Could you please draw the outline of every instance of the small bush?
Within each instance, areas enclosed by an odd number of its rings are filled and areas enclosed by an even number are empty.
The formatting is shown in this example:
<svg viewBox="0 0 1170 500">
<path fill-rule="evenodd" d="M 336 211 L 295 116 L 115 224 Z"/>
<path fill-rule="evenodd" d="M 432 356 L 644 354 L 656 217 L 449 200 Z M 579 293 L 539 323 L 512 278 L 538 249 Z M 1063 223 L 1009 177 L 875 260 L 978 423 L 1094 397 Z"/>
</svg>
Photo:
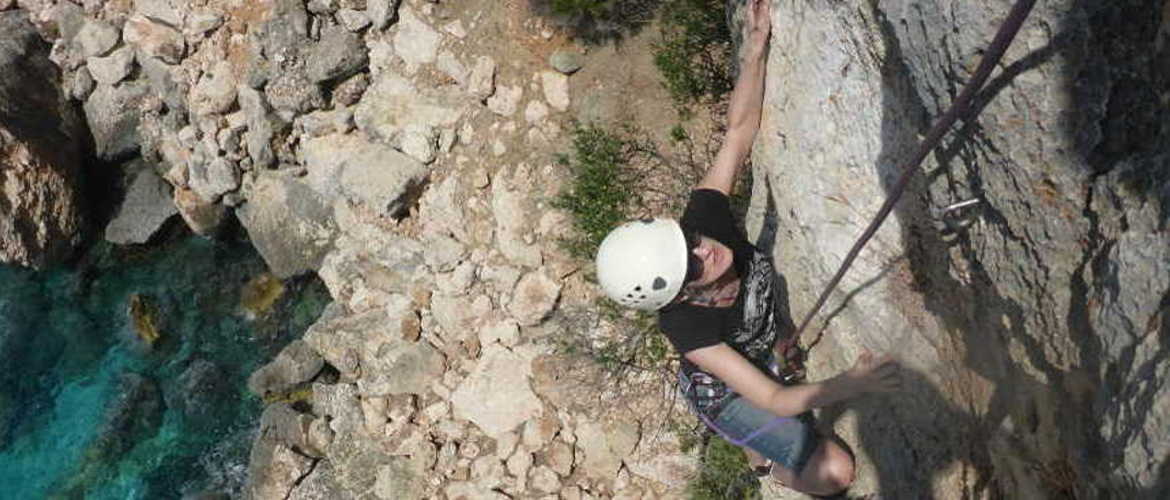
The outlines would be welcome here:
<svg viewBox="0 0 1170 500">
<path fill-rule="evenodd" d="M 653 146 L 633 138 L 634 132 L 615 133 L 594 125 L 577 128 L 573 134 L 573 155 L 561 155 L 557 161 L 570 169 L 572 178 L 569 186 L 553 200 L 553 207 L 567 211 L 570 216 L 575 235 L 561 243 L 572 256 L 585 259 L 591 259 L 601 241 L 614 227 L 628 219 L 639 210 L 640 198 L 637 191 L 642 173 L 631 164 L 637 158 L 652 154 Z"/>
<path fill-rule="evenodd" d="M 719 438 L 710 438 L 703 449 L 698 476 L 691 480 L 687 486 L 688 499 L 697 500 L 757 499 L 761 498 L 759 482 L 751 472 L 746 457 L 742 449 Z"/>
<path fill-rule="evenodd" d="M 655 47 L 654 62 L 663 78 L 663 82 L 681 111 L 705 100 L 718 100 L 731 91 L 734 84 L 732 74 L 733 63 L 732 36 L 725 19 L 726 8 L 723 0 L 666 0 L 662 5 L 660 23 L 662 39 Z"/>
</svg>

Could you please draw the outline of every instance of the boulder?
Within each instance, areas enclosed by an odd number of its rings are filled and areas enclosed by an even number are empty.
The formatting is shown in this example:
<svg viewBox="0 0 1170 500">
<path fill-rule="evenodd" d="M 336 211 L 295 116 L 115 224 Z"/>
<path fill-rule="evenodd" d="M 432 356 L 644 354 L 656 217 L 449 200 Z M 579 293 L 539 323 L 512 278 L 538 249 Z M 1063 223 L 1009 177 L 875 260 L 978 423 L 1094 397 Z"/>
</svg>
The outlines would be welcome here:
<svg viewBox="0 0 1170 500">
<path fill-rule="evenodd" d="M 270 105 L 287 120 L 293 116 L 320 108 L 325 105 L 324 97 L 319 86 L 302 73 L 298 71 L 279 72 L 271 78 L 265 88 L 265 94 Z"/>
<path fill-rule="evenodd" d="M 220 412 L 226 402 L 231 399 L 234 388 L 229 387 L 228 379 L 224 377 L 223 368 L 208 360 L 196 359 L 180 374 L 176 390 L 166 394 L 167 408 L 174 408 L 182 413 L 187 423 L 194 428 L 206 430 L 211 427 L 219 424 Z"/>
<path fill-rule="evenodd" d="M 22 10 L 0 12 L 0 32 L 6 33 L 0 40 L 0 187 L 0 262 L 42 268 L 65 260 L 81 242 L 81 232 L 85 224 L 80 174 L 83 126 L 65 94 L 57 85 L 60 76 L 48 57 L 49 51 Z"/>
<path fill-rule="evenodd" d="M 99 462 L 114 462 L 138 443 L 154 435 L 161 424 L 165 406 L 157 384 L 144 376 L 133 373 L 125 373 L 120 376 L 117 396 L 108 406 L 98 431 L 86 454 L 87 459 Z"/>
<path fill-rule="evenodd" d="M 556 72 L 545 71 L 540 74 L 545 99 L 552 108 L 561 111 L 566 111 L 570 105 L 569 88 L 569 80 L 567 75 Z"/>
<path fill-rule="evenodd" d="M 121 38 L 117 29 L 106 22 L 92 19 L 86 19 L 73 40 L 81 49 L 82 56 L 86 58 L 105 55 L 116 46 Z"/>
<path fill-rule="evenodd" d="M 493 436 L 513 430 L 521 424 L 542 414 L 543 405 L 533 392 L 528 381 L 531 374 L 531 359 L 498 345 L 484 346 L 482 355 L 469 376 L 459 385 L 450 398 L 455 416 L 472 422 L 485 434 Z"/>
<path fill-rule="evenodd" d="M 142 244 L 147 242 L 164 223 L 178 212 L 173 202 L 170 185 L 158 176 L 152 167 L 144 164 L 133 170 L 129 178 L 126 194 L 118 209 L 117 213 L 107 226 L 105 232 L 105 239 L 115 244 Z"/>
<path fill-rule="evenodd" d="M 186 2 L 178 0 L 134 0 L 134 8 L 135 12 L 155 21 L 177 28 L 183 26 L 184 14 L 186 11 Z"/>
<path fill-rule="evenodd" d="M 212 202 L 218 201 L 225 194 L 238 189 L 240 182 L 240 171 L 235 163 L 222 156 L 218 156 L 207 161 L 191 161 L 188 165 L 188 187 L 203 199 Z"/>
<path fill-rule="evenodd" d="M 318 269 L 324 256 L 332 246 L 337 229 L 332 217 L 332 209 L 320 196 L 304 183 L 274 172 L 265 172 L 257 177 L 247 202 L 236 209 L 236 214 L 257 249 L 275 276 L 284 279 Z"/>
<path fill-rule="evenodd" d="M 368 52 L 362 39 L 357 35 L 339 27 L 323 28 L 319 41 L 309 50 L 306 60 L 306 72 L 310 80 L 316 83 L 338 80 L 342 80 L 358 72 L 369 64 Z"/>
<path fill-rule="evenodd" d="M 248 387 L 254 394 L 263 397 L 273 394 L 285 393 L 313 379 L 321 370 L 324 366 L 324 360 L 307 343 L 299 339 L 291 342 L 277 355 L 276 359 L 261 367 L 251 374 L 248 380 Z"/>
<path fill-rule="evenodd" d="M 583 66 L 583 55 L 579 52 L 567 50 L 557 50 L 550 57 L 549 62 L 552 67 L 559 72 L 568 75 L 576 72 Z"/>
<path fill-rule="evenodd" d="M 396 216 L 403 210 L 410 191 L 425 179 L 430 170 L 423 164 L 385 145 L 369 141 L 355 134 L 348 135 L 332 134 L 305 141 L 302 151 L 304 163 L 309 172 L 307 179 L 311 186 L 327 198 L 342 196 L 356 203 L 361 203 L 382 214 Z"/>
<path fill-rule="evenodd" d="M 123 27 L 122 36 L 126 43 L 136 46 L 144 55 L 157 58 L 169 64 L 176 64 L 180 62 L 186 53 L 186 44 L 182 33 L 173 27 L 155 21 L 141 14 L 136 14 L 127 19 Z"/>
<path fill-rule="evenodd" d="M 371 25 L 371 20 L 364 12 L 353 9 L 342 9 L 337 12 L 335 16 L 343 27 L 350 32 L 357 32 Z"/>
<path fill-rule="evenodd" d="M 480 55 L 476 60 L 469 77 L 468 92 L 477 99 L 481 101 L 485 101 L 495 93 L 495 83 L 496 63 L 491 57 L 484 55 Z"/>
<path fill-rule="evenodd" d="M 397 31 L 394 36 L 393 41 L 395 50 L 399 57 L 409 65 L 416 65 L 433 63 L 437 55 L 439 45 L 443 36 L 435 30 L 418 16 L 411 8 L 399 8 L 400 20 L 395 27 Z"/>
<path fill-rule="evenodd" d="M 212 236 L 218 231 L 225 219 L 226 211 L 223 205 L 205 200 L 193 191 L 185 188 L 175 188 L 173 191 L 174 205 L 186 224 L 195 234 L 203 236 Z"/>
<path fill-rule="evenodd" d="M 105 56 L 94 56 L 87 59 L 87 70 L 98 84 L 114 85 L 126 78 L 133 68 L 134 60 L 134 52 L 132 47 L 122 47 Z"/>
<path fill-rule="evenodd" d="M 369 17 L 375 30 L 380 30 L 384 29 L 395 20 L 397 19 L 397 11 L 400 0 L 367 0 L 367 6 L 366 13 Z"/>
<path fill-rule="evenodd" d="M 466 97 L 450 86 L 434 89 L 418 89 L 406 78 L 390 69 L 386 69 L 378 74 L 357 105 L 355 111 L 355 122 L 361 130 L 392 145 L 397 144 L 400 134 L 409 126 L 428 126 L 436 129 L 453 127 L 462 116 L 468 104 Z"/>
<path fill-rule="evenodd" d="M 140 118 L 139 106 L 150 93 L 150 87 L 145 83 L 136 80 L 124 82 L 116 86 L 106 85 L 97 85 L 86 101 L 84 107 L 86 118 L 93 136 L 97 155 L 105 160 L 114 161 L 126 158 L 137 152 L 141 138 L 138 129 Z"/>
<path fill-rule="evenodd" d="M 253 441 L 249 461 L 247 482 L 245 489 L 251 498 L 287 498 L 290 492 L 302 478 L 311 472 L 316 460 L 304 454 L 304 448 L 298 448 L 298 443 L 304 444 L 305 435 L 311 418 L 294 410 L 286 403 L 275 403 L 268 406 L 261 416 L 260 429 Z"/>
<path fill-rule="evenodd" d="M 511 314 L 522 326 L 533 326 L 539 324 L 554 308 L 560 295 L 561 284 L 550 278 L 542 271 L 534 271 L 525 275 L 517 282 L 508 305 L 508 309 Z"/>
<path fill-rule="evenodd" d="M 218 114 L 228 112 L 237 99 L 237 84 L 230 63 L 226 61 L 218 61 L 211 71 L 204 73 L 196 84 L 191 90 L 190 99 L 190 109 L 197 114 L 202 115 Z"/>
</svg>

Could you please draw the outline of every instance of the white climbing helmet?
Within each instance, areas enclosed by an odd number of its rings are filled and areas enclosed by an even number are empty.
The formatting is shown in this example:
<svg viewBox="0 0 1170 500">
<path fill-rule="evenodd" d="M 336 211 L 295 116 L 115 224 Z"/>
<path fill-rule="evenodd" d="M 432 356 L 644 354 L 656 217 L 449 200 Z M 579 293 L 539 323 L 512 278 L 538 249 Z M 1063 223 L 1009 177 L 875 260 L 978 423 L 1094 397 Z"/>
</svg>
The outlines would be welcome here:
<svg viewBox="0 0 1170 500">
<path fill-rule="evenodd" d="M 670 303 L 681 289 L 686 278 L 688 261 L 686 237 L 676 221 L 668 219 L 644 219 L 626 223 L 612 230 L 600 244 L 596 258 L 598 281 L 608 297 L 625 306 L 643 310 L 656 310 Z"/>
</svg>

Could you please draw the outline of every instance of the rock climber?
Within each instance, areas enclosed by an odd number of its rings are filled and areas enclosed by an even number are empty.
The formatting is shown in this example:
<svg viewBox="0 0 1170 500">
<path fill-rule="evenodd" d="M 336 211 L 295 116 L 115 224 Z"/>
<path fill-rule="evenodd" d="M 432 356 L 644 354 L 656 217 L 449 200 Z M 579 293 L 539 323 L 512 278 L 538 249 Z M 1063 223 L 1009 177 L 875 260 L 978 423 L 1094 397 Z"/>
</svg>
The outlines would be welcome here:
<svg viewBox="0 0 1170 500">
<path fill-rule="evenodd" d="M 821 382 L 790 385 L 782 384 L 775 369 L 784 317 L 777 277 L 771 258 L 754 247 L 736 225 L 728 203 L 739 169 L 743 166 L 759 128 L 764 89 L 765 63 L 771 28 L 770 0 L 750 0 L 740 72 L 730 98 L 727 133 L 713 164 L 692 193 L 681 220 L 651 219 L 628 222 L 610 232 L 600 245 L 596 258 L 599 283 L 607 296 L 625 306 L 659 312 L 659 327 L 682 357 L 679 375 L 681 392 L 701 420 L 727 440 L 745 448 L 753 465 L 770 465 L 771 478 L 790 488 L 815 495 L 831 495 L 846 489 L 854 479 L 854 459 L 838 442 L 818 435 L 814 429 L 810 410 L 840 402 L 865 393 L 891 391 L 901 385 L 898 364 L 888 355 L 861 354 L 851 369 Z"/>
</svg>

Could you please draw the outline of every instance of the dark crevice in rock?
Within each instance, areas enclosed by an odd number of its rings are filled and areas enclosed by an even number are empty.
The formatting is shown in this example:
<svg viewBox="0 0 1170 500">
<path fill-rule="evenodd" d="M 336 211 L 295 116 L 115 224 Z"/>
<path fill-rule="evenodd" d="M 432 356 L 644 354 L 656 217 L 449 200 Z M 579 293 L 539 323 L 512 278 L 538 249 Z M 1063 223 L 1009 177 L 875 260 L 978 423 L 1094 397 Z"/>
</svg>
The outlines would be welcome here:
<svg viewBox="0 0 1170 500">
<path fill-rule="evenodd" d="M 288 500 L 299 486 L 314 472 L 319 463 L 325 459 L 321 458 L 315 458 L 304 454 L 293 448 L 294 452 L 310 459 L 311 463 L 303 474 L 293 481 L 284 497 L 284 500 Z"/>
</svg>

